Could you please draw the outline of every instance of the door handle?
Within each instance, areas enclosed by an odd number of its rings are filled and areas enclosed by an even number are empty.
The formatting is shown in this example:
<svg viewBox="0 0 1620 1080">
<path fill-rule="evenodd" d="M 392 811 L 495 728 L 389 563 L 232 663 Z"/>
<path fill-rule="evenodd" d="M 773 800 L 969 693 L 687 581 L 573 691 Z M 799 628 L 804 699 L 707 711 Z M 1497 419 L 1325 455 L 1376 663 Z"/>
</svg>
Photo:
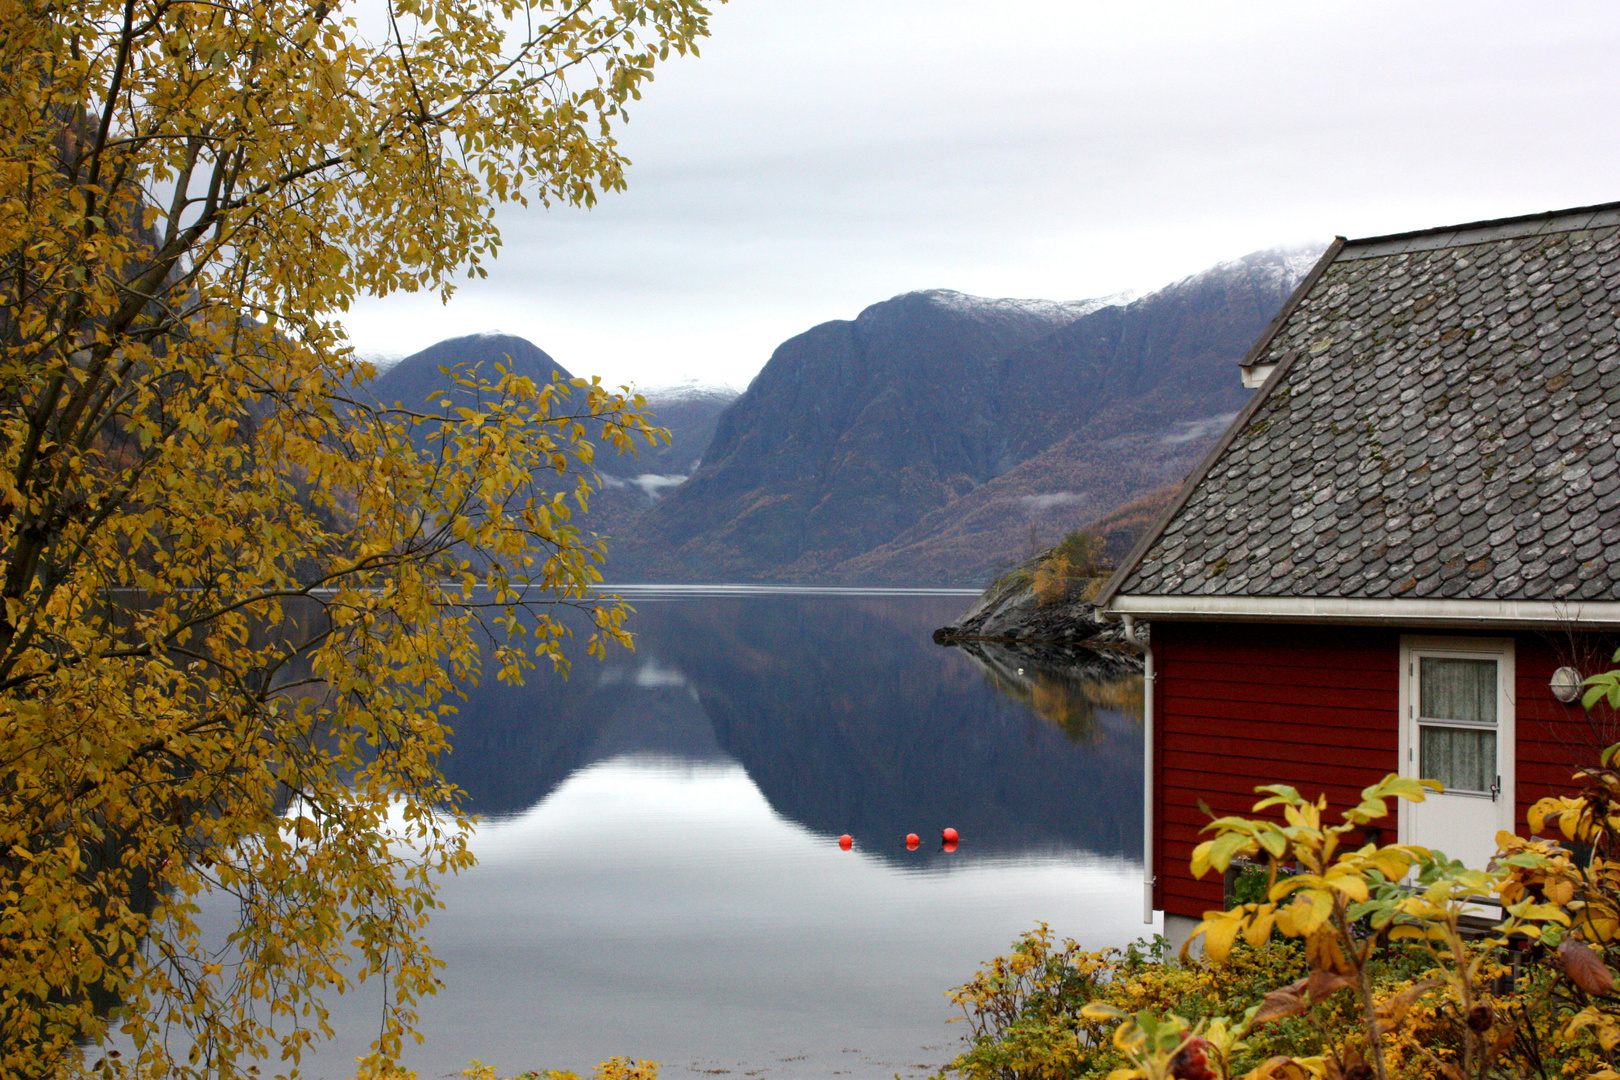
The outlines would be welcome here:
<svg viewBox="0 0 1620 1080">
<path fill-rule="evenodd" d="M 1490 791 L 1493 802 L 1497 802 L 1501 789 L 1501 777 L 1497 775 Z"/>
</svg>

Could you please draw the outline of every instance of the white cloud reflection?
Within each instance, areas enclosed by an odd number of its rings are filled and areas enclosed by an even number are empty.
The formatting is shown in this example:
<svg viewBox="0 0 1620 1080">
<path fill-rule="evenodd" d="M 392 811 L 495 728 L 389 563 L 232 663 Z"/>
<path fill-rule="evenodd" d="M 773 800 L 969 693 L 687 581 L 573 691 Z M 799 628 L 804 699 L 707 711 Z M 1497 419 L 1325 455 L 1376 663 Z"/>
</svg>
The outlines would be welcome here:
<svg viewBox="0 0 1620 1080">
<path fill-rule="evenodd" d="M 958 1034 L 943 994 L 1040 919 L 1094 947 L 1117 944 L 1152 930 L 1141 923 L 1141 864 L 1080 854 L 975 859 L 969 827 L 959 857 L 904 856 L 898 837 L 861 837 L 853 852 L 775 813 L 741 766 L 666 761 L 641 754 L 583 768 L 529 812 L 481 826 L 472 843 L 480 865 L 446 884 L 430 932 L 436 954 L 447 962 L 444 990 L 422 1007 L 423 1048 L 407 1051 L 405 1063 L 425 1076 L 450 1073 L 475 1056 L 509 1075 L 529 1068 L 569 1068 L 586 1075 L 591 1064 L 615 1053 L 660 1061 L 669 1080 L 720 1068 L 772 1078 L 825 1078 L 841 1072 L 853 1080 L 921 1077 L 953 1055 Z M 334 1075 L 371 1034 L 365 995 L 336 1002 L 337 1045 L 321 1051 L 310 1075 Z M 901 855 L 899 864 L 872 853 L 880 846 Z"/>
</svg>

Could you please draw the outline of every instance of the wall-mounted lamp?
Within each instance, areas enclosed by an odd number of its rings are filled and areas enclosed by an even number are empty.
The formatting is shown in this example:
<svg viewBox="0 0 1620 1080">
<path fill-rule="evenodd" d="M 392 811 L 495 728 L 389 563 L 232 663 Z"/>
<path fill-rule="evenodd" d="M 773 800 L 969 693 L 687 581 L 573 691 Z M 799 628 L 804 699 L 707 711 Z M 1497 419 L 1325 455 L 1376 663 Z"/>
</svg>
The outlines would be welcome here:
<svg viewBox="0 0 1620 1080">
<path fill-rule="evenodd" d="M 1568 666 L 1557 669 L 1553 674 L 1549 686 L 1552 695 L 1559 701 L 1567 704 L 1574 701 L 1581 695 L 1583 678 L 1578 670 Z"/>
</svg>

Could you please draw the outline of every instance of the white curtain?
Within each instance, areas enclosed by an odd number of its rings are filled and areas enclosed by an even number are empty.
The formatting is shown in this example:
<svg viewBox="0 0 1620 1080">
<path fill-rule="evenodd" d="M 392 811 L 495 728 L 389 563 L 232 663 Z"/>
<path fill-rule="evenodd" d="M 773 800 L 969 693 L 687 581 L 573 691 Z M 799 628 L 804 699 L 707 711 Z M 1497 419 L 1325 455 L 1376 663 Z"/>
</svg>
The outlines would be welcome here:
<svg viewBox="0 0 1620 1080">
<path fill-rule="evenodd" d="M 1440 781 L 1448 791 L 1489 792 L 1496 780 L 1497 661 L 1425 657 L 1420 660 L 1419 716 L 1422 720 L 1419 749 L 1421 776 Z M 1433 725 L 1432 720 L 1451 720 L 1470 725 L 1456 727 Z"/>
<path fill-rule="evenodd" d="M 1468 723 L 1496 724 L 1497 699 L 1497 661 L 1425 657 L 1421 659 L 1419 716 L 1426 719 L 1462 721 Z"/>
<path fill-rule="evenodd" d="M 1448 791 L 1490 792 L 1496 777 L 1496 731 L 1488 729 L 1453 728 L 1422 726 L 1419 752 L 1421 777 L 1440 781 Z"/>
</svg>

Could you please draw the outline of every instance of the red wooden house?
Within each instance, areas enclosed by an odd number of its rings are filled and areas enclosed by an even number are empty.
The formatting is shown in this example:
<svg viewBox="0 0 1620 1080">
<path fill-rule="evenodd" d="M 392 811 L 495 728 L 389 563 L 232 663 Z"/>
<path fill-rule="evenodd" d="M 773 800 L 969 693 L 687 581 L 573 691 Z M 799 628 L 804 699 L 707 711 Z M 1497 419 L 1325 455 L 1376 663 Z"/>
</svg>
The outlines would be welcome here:
<svg viewBox="0 0 1620 1080">
<path fill-rule="evenodd" d="M 1446 792 L 1401 812 L 1398 838 L 1483 864 L 1498 829 L 1522 830 L 1528 805 L 1567 784 L 1570 769 L 1620 737 L 1570 703 L 1578 677 L 1609 668 L 1620 612 L 1620 203 L 1333 244 L 1241 364 L 1244 381 L 1260 388 L 1098 599 L 1104 617 L 1150 626 L 1146 875 L 1152 909 L 1163 911 L 1173 940 L 1222 899 L 1220 880 L 1194 881 L 1187 862 L 1205 821 L 1200 798 L 1217 812 L 1247 812 L 1257 784 L 1283 781 L 1347 807 L 1362 787 L 1391 772 L 1441 779 Z"/>
</svg>

